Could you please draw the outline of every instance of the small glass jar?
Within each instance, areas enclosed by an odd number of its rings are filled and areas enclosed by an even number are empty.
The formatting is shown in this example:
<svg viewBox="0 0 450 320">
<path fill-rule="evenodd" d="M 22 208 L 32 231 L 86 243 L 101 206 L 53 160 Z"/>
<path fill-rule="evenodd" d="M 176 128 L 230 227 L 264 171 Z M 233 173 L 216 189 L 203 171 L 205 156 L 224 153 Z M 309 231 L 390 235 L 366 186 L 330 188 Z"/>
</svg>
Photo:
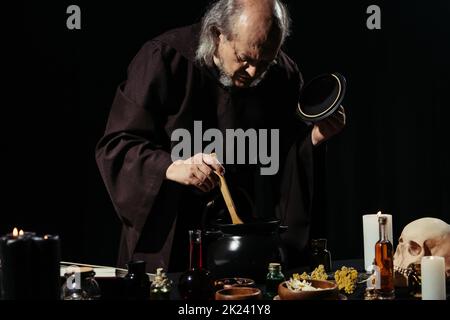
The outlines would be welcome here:
<svg viewBox="0 0 450 320">
<path fill-rule="evenodd" d="M 150 296 L 150 281 L 148 276 L 146 272 L 146 262 L 141 260 L 134 260 L 127 263 L 128 272 L 123 279 L 123 291 L 125 299 L 130 300 L 148 300 Z"/>
<path fill-rule="evenodd" d="M 66 281 L 64 283 L 62 287 L 61 294 L 61 298 L 64 300 L 97 300 L 101 298 L 101 291 L 99 286 L 95 278 L 95 273 L 91 267 L 85 267 L 71 266 L 66 269 L 65 276 Z"/>
<path fill-rule="evenodd" d="M 265 294 L 267 298 L 272 299 L 278 294 L 278 288 L 279 284 L 283 282 L 285 280 L 280 263 L 270 263 L 268 269 L 269 271 L 266 277 L 266 287 Z"/>
<path fill-rule="evenodd" d="M 331 255 L 327 248 L 327 239 L 311 239 L 311 252 L 310 267 L 312 271 L 320 265 L 323 265 L 325 270 L 327 273 L 332 271 L 331 264 Z"/>
</svg>

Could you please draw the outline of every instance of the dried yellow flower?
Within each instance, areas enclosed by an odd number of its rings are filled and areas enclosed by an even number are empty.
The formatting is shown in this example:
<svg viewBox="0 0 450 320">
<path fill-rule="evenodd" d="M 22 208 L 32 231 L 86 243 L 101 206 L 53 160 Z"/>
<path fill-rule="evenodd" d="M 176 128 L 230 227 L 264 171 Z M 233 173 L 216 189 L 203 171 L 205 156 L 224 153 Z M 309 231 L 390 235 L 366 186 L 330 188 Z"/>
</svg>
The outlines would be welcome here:
<svg viewBox="0 0 450 320">
<path fill-rule="evenodd" d="M 311 279 L 316 280 L 327 280 L 328 278 L 328 276 L 325 270 L 324 265 L 320 264 L 319 266 L 312 271 L 311 275 Z"/>
<path fill-rule="evenodd" d="M 305 272 L 304 271 L 301 275 L 297 273 L 293 274 L 293 279 L 296 280 L 302 281 L 303 280 L 309 280 L 311 279 L 310 275 L 309 275 Z"/>
<path fill-rule="evenodd" d="M 334 277 L 339 289 L 340 290 L 344 289 L 344 291 L 348 294 L 349 294 L 353 293 L 356 287 L 356 283 L 358 278 L 358 271 L 353 268 L 352 267 L 348 268 L 344 266 L 341 269 L 336 271 Z"/>
<path fill-rule="evenodd" d="M 306 280 L 327 280 L 328 276 L 323 265 L 320 265 L 312 271 L 310 275 L 308 273 L 304 272 L 301 274 L 296 273 L 292 275 L 292 279 L 301 281 Z"/>
</svg>

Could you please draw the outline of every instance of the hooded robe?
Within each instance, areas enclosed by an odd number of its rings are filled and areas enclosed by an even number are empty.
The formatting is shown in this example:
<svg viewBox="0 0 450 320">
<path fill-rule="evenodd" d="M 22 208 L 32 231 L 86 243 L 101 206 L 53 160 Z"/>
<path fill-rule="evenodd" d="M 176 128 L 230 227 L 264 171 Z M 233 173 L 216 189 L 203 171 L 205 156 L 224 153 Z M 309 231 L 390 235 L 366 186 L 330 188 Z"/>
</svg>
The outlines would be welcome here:
<svg viewBox="0 0 450 320">
<path fill-rule="evenodd" d="M 208 197 L 193 187 L 185 186 L 165 179 L 166 170 L 172 162 L 171 150 L 179 142 L 171 141 L 171 134 L 175 129 L 184 128 L 194 135 L 194 121 L 202 121 L 202 129 L 216 128 L 225 133 L 225 129 L 279 129 L 279 171 L 274 175 L 261 175 L 261 165 L 224 164 L 226 171 L 225 176 L 233 196 L 237 198 L 241 195 L 251 203 L 244 211 L 237 202 L 238 213 L 262 219 L 279 218 L 282 225 L 288 226 L 288 231 L 282 234 L 282 240 L 294 262 L 308 243 L 313 184 L 313 168 L 311 130 L 296 114 L 298 100 L 303 81 L 297 65 L 281 50 L 263 80 L 255 87 L 241 89 L 223 86 L 219 80 L 219 73 L 216 68 L 200 64 L 195 60 L 195 52 L 198 45 L 200 25 L 196 24 L 167 32 L 147 42 L 136 55 L 130 64 L 126 81 L 119 85 L 110 113 L 104 135 L 96 146 L 96 161 L 115 209 L 122 223 L 122 233 L 117 266 L 122 267 L 133 258 L 147 261 L 147 270 L 152 273 L 158 266 L 172 272 L 188 269 L 188 230 L 199 227 Z"/>
</svg>

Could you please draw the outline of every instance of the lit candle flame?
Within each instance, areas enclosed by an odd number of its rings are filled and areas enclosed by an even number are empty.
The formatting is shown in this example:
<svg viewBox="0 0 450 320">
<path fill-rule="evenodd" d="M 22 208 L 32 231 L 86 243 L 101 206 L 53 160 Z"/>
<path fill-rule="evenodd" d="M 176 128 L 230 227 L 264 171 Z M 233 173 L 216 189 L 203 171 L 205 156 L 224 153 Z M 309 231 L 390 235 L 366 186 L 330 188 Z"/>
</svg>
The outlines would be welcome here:
<svg viewBox="0 0 450 320">
<path fill-rule="evenodd" d="M 22 230 L 19 231 L 19 236 L 23 236 L 24 235 L 24 231 Z"/>
<path fill-rule="evenodd" d="M 44 239 L 47 240 L 48 239 L 48 235 L 44 235 Z"/>
<path fill-rule="evenodd" d="M 12 233 L 14 237 L 17 237 L 19 234 L 18 229 L 16 228 L 14 228 Z"/>
<path fill-rule="evenodd" d="M 382 212 L 380 211 L 378 211 L 377 216 L 377 218 L 381 216 L 382 214 Z"/>
</svg>

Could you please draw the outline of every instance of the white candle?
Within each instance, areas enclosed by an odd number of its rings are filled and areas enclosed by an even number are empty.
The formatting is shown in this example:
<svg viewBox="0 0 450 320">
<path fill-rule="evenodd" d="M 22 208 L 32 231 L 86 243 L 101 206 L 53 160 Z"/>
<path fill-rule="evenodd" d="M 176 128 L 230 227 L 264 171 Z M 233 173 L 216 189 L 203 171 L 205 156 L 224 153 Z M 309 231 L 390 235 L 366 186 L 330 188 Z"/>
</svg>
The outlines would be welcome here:
<svg viewBox="0 0 450 320">
<path fill-rule="evenodd" d="M 446 283 L 445 262 L 444 258 L 439 256 L 426 256 L 421 258 L 421 278 L 422 296 L 422 300 L 446 300 Z"/>
<path fill-rule="evenodd" d="M 375 244 L 379 239 L 379 229 L 378 216 L 382 215 L 387 217 L 386 232 L 389 241 L 394 245 L 393 239 L 392 222 L 392 215 L 382 214 L 380 212 L 377 214 L 371 214 L 363 215 L 363 226 L 364 248 L 364 265 L 366 271 L 371 271 L 374 258 L 375 258 Z"/>
</svg>

